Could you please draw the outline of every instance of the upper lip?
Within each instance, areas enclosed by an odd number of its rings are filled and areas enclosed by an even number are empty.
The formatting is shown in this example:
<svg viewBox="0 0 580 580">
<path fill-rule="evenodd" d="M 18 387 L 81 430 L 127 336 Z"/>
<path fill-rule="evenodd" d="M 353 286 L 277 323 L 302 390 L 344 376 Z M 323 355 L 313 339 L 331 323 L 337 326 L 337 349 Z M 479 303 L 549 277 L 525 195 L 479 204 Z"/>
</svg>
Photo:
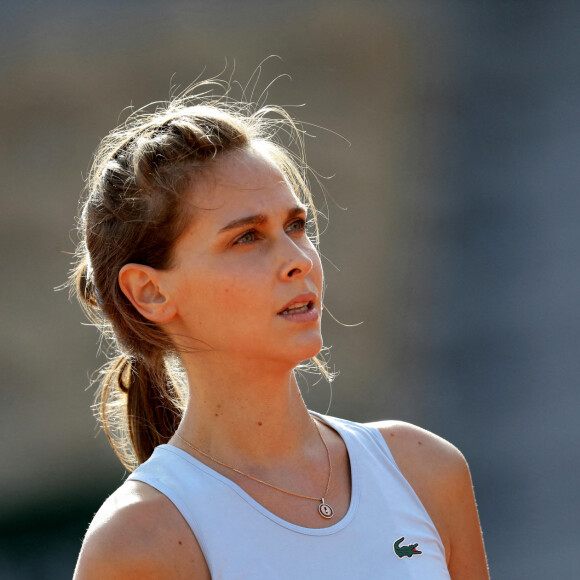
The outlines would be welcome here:
<svg viewBox="0 0 580 580">
<path fill-rule="evenodd" d="M 305 293 L 298 295 L 282 307 L 277 313 L 280 313 L 292 306 L 299 303 L 311 303 L 314 305 L 316 304 L 317 294 L 310 292 L 309 293 Z"/>
</svg>

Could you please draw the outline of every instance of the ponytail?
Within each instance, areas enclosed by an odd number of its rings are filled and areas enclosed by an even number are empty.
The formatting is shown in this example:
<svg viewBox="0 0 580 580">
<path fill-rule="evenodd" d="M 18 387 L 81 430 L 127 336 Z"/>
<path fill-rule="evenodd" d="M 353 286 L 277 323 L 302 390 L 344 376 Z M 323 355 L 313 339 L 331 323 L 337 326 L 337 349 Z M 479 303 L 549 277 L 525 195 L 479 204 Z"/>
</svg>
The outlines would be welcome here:
<svg viewBox="0 0 580 580">
<path fill-rule="evenodd" d="M 109 362 L 103 370 L 103 376 L 96 406 L 100 421 L 114 451 L 125 467 L 131 471 L 139 464 L 147 460 L 157 445 L 167 443 L 174 433 L 180 423 L 184 404 L 180 390 L 176 387 L 163 357 L 159 355 L 148 360 L 124 355 L 120 355 Z"/>
</svg>

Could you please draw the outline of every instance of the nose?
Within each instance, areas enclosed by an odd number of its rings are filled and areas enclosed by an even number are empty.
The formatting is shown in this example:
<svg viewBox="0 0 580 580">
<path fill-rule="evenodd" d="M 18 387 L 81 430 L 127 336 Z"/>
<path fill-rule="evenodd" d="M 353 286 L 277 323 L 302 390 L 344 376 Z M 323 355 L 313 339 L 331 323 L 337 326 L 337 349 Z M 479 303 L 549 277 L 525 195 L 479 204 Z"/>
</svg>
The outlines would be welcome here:
<svg viewBox="0 0 580 580">
<path fill-rule="evenodd" d="M 313 259 L 309 256 L 309 252 L 307 248 L 303 248 L 298 245 L 291 239 L 286 239 L 286 255 L 281 268 L 281 278 L 284 280 L 295 278 L 302 277 L 310 273 L 314 264 Z M 313 247 L 311 251 L 315 251 Z"/>
</svg>

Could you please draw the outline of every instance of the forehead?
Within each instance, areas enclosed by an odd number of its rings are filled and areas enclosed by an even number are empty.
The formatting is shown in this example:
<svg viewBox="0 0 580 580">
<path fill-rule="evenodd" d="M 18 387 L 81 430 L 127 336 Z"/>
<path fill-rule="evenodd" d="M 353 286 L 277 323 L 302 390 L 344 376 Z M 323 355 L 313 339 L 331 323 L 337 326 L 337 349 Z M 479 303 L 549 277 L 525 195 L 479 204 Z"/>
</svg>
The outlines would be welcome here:
<svg viewBox="0 0 580 580">
<path fill-rule="evenodd" d="M 243 214 L 272 214 L 301 204 L 285 177 L 275 164 L 265 156 L 255 151 L 248 151 L 232 153 L 217 161 L 214 167 L 197 183 L 192 185 L 190 193 L 193 206 L 194 221 L 200 227 L 205 222 L 208 226 L 239 217 Z"/>
</svg>

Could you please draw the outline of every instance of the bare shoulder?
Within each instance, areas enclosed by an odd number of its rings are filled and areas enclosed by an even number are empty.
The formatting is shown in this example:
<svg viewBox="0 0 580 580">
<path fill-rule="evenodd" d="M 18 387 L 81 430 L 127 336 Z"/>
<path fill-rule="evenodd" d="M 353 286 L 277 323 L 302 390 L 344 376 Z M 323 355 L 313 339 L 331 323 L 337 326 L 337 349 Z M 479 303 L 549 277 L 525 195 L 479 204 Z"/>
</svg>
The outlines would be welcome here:
<svg viewBox="0 0 580 580">
<path fill-rule="evenodd" d="M 148 485 L 138 482 L 126 482 L 107 499 L 95 516 L 86 534 L 74 575 L 74 580 L 119 579 L 176 578 L 210 579 L 210 575 L 202 552 L 194 535 L 179 512 L 168 498 Z"/>
<path fill-rule="evenodd" d="M 453 444 L 431 432 L 412 424 L 400 421 L 384 421 L 372 424 L 378 428 L 388 445 L 401 471 L 410 473 L 411 477 L 428 475 L 433 484 L 445 486 L 462 484 L 468 474 L 467 463 L 462 453 Z"/>
<path fill-rule="evenodd" d="M 482 536 L 469 468 L 465 457 L 454 445 L 433 433 L 414 425 L 399 421 L 385 421 L 371 424 L 378 428 L 391 451 L 400 470 L 419 498 L 435 525 L 444 544 L 449 569 L 453 580 L 487 580 L 489 577 Z"/>
</svg>

